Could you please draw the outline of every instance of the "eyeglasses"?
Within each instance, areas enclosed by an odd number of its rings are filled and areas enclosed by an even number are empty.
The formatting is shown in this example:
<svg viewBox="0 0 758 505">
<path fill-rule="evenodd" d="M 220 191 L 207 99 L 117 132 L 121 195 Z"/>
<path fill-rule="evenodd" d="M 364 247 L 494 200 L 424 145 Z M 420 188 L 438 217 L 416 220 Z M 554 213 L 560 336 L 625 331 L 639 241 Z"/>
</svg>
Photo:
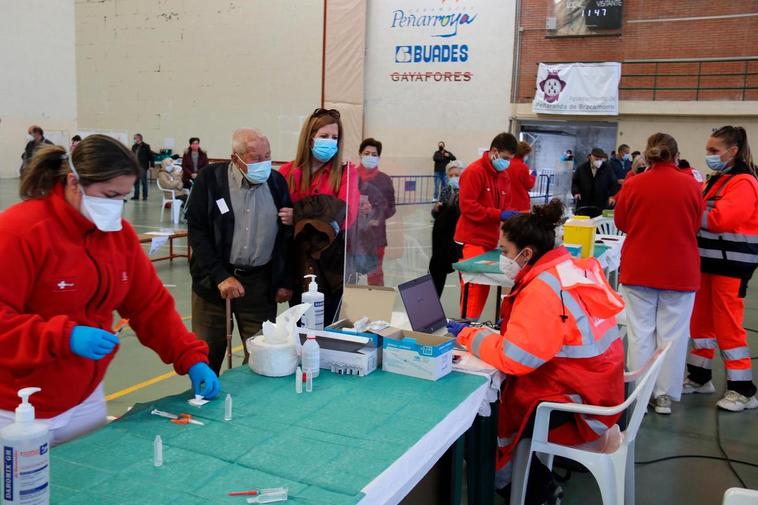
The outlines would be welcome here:
<svg viewBox="0 0 758 505">
<path fill-rule="evenodd" d="M 324 115 L 330 115 L 336 119 L 340 119 L 340 113 L 337 109 L 332 109 L 316 108 L 312 114 L 312 117 L 318 117 Z"/>
</svg>

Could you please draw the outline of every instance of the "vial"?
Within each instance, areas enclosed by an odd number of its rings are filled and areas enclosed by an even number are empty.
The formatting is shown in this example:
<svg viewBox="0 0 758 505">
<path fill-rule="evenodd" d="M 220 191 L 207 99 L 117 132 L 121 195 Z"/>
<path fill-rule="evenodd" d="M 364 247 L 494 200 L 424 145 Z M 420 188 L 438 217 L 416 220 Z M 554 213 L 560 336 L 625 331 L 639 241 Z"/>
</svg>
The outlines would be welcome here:
<svg viewBox="0 0 758 505">
<path fill-rule="evenodd" d="M 232 420 L 232 398 L 230 394 L 229 393 L 226 395 L 224 409 L 225 407 L 224 414 L 224 420 L 228 422 Z"/>
<path fill-rule="evenodd" d="M 160 435 L 156 435 L 154 442 L 154 450 L 153 461 L 155 467 L 161 467 L 163 463 L 163 445 L 162 440 Z"/>
</svg>

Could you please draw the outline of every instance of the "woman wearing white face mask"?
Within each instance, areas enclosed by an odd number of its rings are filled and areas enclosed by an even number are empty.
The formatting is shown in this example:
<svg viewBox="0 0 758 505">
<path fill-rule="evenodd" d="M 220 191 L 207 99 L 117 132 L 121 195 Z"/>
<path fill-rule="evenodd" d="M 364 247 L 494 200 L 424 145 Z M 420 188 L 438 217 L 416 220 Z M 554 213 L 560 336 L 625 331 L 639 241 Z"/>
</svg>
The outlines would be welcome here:
<svg viewBox="0 0 758 505">
<path fill-rule="evenodd" d="M 168 190 L 174 190 L 177 199 L 186 202 L 187 198 L 182 177 L 182 168 L 174 165 L 172 158 L 167 158 L 162 161 L 158 176 L 158 182 L 161 188 Z"/>
<path fill-rule="evenodd" d="M 554 200 L 544 206 L 535 206 L 529 214 L 520 214 L 504 221 L 501 230 L 501 271 L 516 284 L 502 302 L 501 333 L 484 328 L 461 328 L 459 323 L 450 323 L 449 330 L 457 336 L 457 340 L 475 355 L 510 376 L 503 386 L 498 432 L 498 489 L 510 484 L 510 454 L 522 437 L 528 436 L 533 428 L 533 415 L 538 403 L 545 401 L 611 406 L 623 402 L 623 347 L 619 336 L 615 317 L 623 308 L 623 301 L 609 285 L 597 260 L 593 258 L 574 259 L 563 246 L 555 247 L 555 229 L 562 221 L 563 207 L 560 201 Z M 562 444 L 575 445 L 598 439 L 617 420 L 619 416 L 602 417 L 567 414 L 551 416 L 550 439 Z M 562 492 L 551 480 L 551 473 L 535 459 L 532 463 L 530 490 L 539 495 L 527 498 L 529 503 L 555 503 Z"/>
<path fill-rule="evenodd" d="M 211 398 L 217 395 L 221 384 L 207 365 L 207 346 L 185 328 L 170 296 L 162 284 L 131 226 L 121 219 L 123 200 L 131 191 L 139 170 L 135 156 L 118 141 L 99 134 L 84 138 L 70 158 L 60 146 L 42 146 L 32 159 L 21 185 L 22 202 L 0 214 L 0 255 L 6 267 L 0 272 L 0 428 L 13 420 L 20 388 L 34 386 L 43 388 L 33 401 L 38 417 L 49 421 L 53 444 L 61 443 L 106 424 L 106 414 L 102 379 L 118 348 L 118 336 L 112 331 L 114 310 L 128 320 L 142 343 L 157 352 L 164 362 L 173 364 L 178 374 L 189 374 L 196 393 Z"/>
<path fill-rule="evenodd" d="M 701 263 L 701 283 L 696 295 L 691 325 L 692 349 L 687 361 L 689 374 L 684 384 L 684 393 L 713 393 L 715 389 L 711 381 L 712 362 L 717 344 L 726 369 L 728 391 L 717 403 L 718 408 L 733 411 L 758 408 L 758 401 L 752 375 L 751 355 L 743 322 L 747 285 L 758 263 L 758 180 L 745 129 L 741 127 L 726 126 L 717 130 L 709 137 L 706 147 L 706 163 L 714 173 L 705 185 L 704 194 L 706 209 L 702 217 L 698 239 Z"/>
</svg>

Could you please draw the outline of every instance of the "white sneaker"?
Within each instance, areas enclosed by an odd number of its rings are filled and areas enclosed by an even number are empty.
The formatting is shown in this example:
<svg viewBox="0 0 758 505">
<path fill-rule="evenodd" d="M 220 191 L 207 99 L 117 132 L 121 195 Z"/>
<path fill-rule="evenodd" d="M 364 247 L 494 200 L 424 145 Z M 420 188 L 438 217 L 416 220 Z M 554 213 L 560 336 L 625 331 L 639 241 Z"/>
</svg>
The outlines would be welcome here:
<svg viewBox="0 0 758 505">
<path fill-rule="evenodd" d="M 710 380 L 704 384 L 699 384 L 693 381 L 688 378 L 686 378 L 683 384 L 683 388 L 682 393 L 685 394 L 699 393 L 706 394 L 710 394 L 715 392 L 715 388 L 712 382 Z"/>
<path fill-rule="evenodd" d="M 717 402 L 717 406 L 722 409 L 734 412 L 739 412 L 748 409 L 754 409 L 758 408 L 758 400 L 755 396 L 747 397 L 733 390 L 727 390 L 722 399 Z"/>
<path fill-rule="evenodd" d="M 671 404 L 672 400 L 669 396 L 664 394 L 654 398 L 650 402 L 651 406 L 652 406 L 657 414 L 666 415 L 671 415 Z"/>
</svg>

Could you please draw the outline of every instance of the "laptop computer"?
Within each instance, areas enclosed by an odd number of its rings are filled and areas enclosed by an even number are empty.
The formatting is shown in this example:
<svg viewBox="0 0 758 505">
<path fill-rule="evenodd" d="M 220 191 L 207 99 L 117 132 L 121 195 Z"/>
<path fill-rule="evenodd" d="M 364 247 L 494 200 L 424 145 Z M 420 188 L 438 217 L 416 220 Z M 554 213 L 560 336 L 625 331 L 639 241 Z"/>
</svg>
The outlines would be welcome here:
<svg viewBox="0 0 758 505">
<path fill-rule="evenodd" d="M 440 336 L 444 336 L 448 334 L 446 317 L 430 273 L 416 279 L 400 284 L 398 288 L 404 307 L 413 330 Z"/>
</svg>

